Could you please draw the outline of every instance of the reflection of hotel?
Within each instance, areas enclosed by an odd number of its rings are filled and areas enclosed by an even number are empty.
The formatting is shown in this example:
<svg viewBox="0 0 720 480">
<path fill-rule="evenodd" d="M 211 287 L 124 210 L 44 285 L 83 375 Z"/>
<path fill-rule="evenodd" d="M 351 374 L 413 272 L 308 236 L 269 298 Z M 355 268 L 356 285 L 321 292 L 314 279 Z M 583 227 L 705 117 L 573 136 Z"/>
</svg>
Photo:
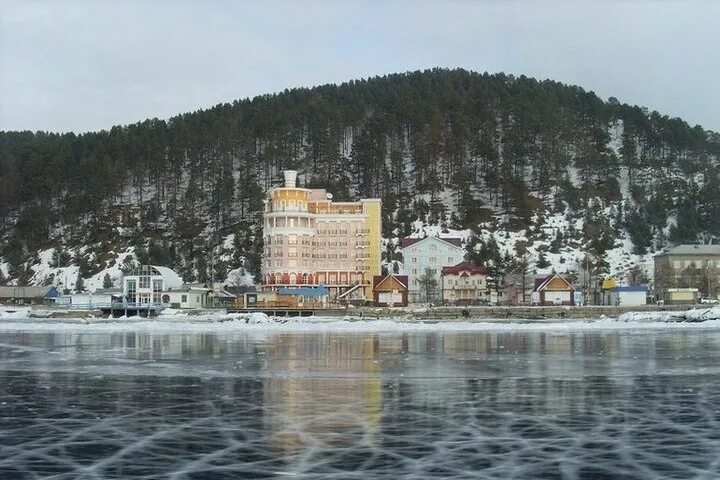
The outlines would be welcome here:
<svg viewBox="0 0 720 480">
<path fill-rule="evenodd" d="M 330 298 L 372 298 L 372 277 L 381 273 L 381 201 L 377 199 L 363 199 L 358 202 L 332 202 L 332 196 L 323 189 L 308 189 L 296 187 L 296 171 L 285 171 L 285 186 L 273 189 L 265 201 L 263 237 L 264 241 L 264 257 L 262 267 L 263 290 L 275 290 L 285 287 L 293 288 L 302 286 L 327 285 L 330 290 Z"/>
<path fill-rule="evenodd" d="M 296 453 L 309 448 L 316 449 L 324 447 L 346 447 L 363 443 L 375 444 L 378 440 L 381 418 L 383 387 L 377 360 L 383 348 L 397 352 L 402 351 L 395 345 L 383 345 L 376 333 L 364 337 L 336 335 L 327 337 L 291 335 L 275 336 L 267 345 L 268 366 L 273 374 L 264 381 L 263 390 L 265 401 L 265 422 L 272 433 L 273 445 L 288 454 Z"/>
</svg>

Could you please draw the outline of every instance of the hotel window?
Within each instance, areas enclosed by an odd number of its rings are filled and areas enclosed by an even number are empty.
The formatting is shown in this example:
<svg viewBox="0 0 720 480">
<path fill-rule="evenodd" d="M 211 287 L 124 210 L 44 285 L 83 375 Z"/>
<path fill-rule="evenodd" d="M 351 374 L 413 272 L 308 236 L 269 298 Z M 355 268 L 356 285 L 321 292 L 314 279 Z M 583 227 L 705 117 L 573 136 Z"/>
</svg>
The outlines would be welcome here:
<svg viewBox="0 0 720 480">
<path fill-rule="evenodd" d="M 128 302 L 133 303 L 137 301 L 136 297 L 137 285 L 136 280 L 127 280 L 126 283 L 126 293 Z"/>
<path fill-rule="evenodd" d="M 181 301 L 182 303 L 186 303 L 187 301 L 187 295 L 181 295 Z"/>
<path fill-rule="evenodd" d="M 140 276 L 139 279 L 139 288 L 144 289 L 149 289 L 150 287 L 150 277 L 148 276 Z"/>
<path fill-rule="evenodd" d="M 435 263 L 437 262 L 437 258 L 435 257 L 430 257 L 429 260 L 431 263 Z"/>
<path fill-rule="evenodd" d="M 412 257 L 411 259 L 412 263 L 417 263 L 417 257 Z"/>
<path fill-rule="evenodd" d="M 412 273 L 413 275 L 417 275 L 417 269 L 412 269 Z"/>
<path fill-rule="evenodd" d="M 297 243 L 297 236 L 295 235 L 289 235 L 288 238 L 288 244 L 291 245 L 296 245 Z"/>
<path fill-rule="evenodd" d="M 453 263 L 453 259 L 452 257 L 448 257 L 448 260 L 447 260 L 449 264 L 452 263 Z"/>
<path fill-rule="evenodd" d="M 276 260 L 275 265 L 277 267 L 281 267 L 282 265 L 282 261 L 280 260 Z"/>
</svg>

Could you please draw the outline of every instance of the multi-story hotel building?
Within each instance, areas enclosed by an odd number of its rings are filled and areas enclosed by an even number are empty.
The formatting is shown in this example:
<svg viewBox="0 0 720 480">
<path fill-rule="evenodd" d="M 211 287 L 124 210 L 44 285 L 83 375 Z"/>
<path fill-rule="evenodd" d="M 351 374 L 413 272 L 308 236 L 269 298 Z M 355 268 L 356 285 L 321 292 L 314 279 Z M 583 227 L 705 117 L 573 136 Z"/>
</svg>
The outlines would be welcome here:
<svg viewBox="0 0 720 480">
<path fill-rule="evenodd" d="M 264 203 L 264 255 L 262 267 L 263 290 L 272 291 L 280 288 L 322 285 L 329 287 L 331 298 L 372 298 L 372 278 L 381 273 L 381 201 L 377 199 L 363 199 L 357 202 L 332 202 L 332 196 L 323 189 L 297 188 L 296 183 L 297 171 L 284 171 L 285 186 L 273 189 Z"/>
</svg>

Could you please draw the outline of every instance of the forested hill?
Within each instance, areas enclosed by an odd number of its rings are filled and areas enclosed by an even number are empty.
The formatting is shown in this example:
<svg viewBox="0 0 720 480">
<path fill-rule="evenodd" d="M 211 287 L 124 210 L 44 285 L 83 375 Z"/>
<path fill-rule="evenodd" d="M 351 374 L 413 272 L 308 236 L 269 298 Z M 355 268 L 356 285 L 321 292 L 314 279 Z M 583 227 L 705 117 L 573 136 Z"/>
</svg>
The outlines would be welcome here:
<svg viewBox="0 0 720 480">
<path fill-rule="evenodd" d="M 478 259 L 499 263 L 512 261 L 499 253 L 496 242 L 523 235 L 514 249 L 531 247 L 534 261 L 571 247 L 591 253 L 598 269 L 606 268 L 605 253 L 625 241 L 634 255 L 654 251 L 669 244 L 720 239 L 720 135 L 646 109 L 600 98 L 580 87 L 502 74 L 480 74 L 463 70 L 435 69 L 282 92 L 229 103 L 163 120 L 154 119 L 105 131 L 80 134 L 0 132 L 0 275 L 7 280 L 41 282 L 36 266 L 75 267 L 85 279 L 122 260 L 156 263 L 174 267 L 188 280 L 223 279 L 231 268 L 242 267 L 252 273 L 258 272 L 261 249 L 257 220 L 265 190 L 280 182 L 283 168 L 300 169 L 300 186 L 326 186 L 338 200 L 362 197 L 382 197 L 386 238 L 412 233 L 422 223 L 453 229 L 472 229 Z"/>
</svg>

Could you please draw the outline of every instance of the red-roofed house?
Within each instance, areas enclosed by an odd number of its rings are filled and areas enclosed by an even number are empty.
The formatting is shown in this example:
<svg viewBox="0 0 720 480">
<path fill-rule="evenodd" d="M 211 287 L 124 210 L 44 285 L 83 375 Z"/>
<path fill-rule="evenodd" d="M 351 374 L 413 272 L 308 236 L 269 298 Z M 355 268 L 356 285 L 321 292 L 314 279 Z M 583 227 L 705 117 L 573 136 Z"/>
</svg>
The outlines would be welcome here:
<svg viewBox="0 0 720 480">
<path fill-rule="evenodd" d="M 399 306 L 408 306 L 408 277 L 404 275 L 395 275 L 389 274 L 384 276 L 373 276 L 373 284 L 374 306 L 388 307 Z"/>
<path fill-rule="evenodd" d="M 442 284 L 442 296 L 443 302 L 455 304 L 475 304 L 489 301 L 489 291 L 487 281 L 490 273 L 483 267 L 479 266 L 467 261 L 464 261 L 452 266 L 443 267 L 441 272 Z"/>
</svg>

